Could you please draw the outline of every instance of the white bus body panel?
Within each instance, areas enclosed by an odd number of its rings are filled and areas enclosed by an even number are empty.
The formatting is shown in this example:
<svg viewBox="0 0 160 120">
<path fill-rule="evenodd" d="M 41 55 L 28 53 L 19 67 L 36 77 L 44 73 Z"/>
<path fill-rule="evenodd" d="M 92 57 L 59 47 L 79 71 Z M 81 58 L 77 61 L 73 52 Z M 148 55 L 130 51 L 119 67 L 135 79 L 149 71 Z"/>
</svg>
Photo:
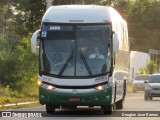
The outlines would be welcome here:
<svg viewBox="0 0 160 120">
<path fill-rule="evenodd" d="M 48 9 L 43 17 L 42 22 L 46 22 L 61 23 L 100 23 L 111 22 L 111 21 L 115 23 L 114 21 L 121 21 L 122 19 L 118 12 L 111 7 L 104 6 L 88 5 L 66 5 L 62 6 L 52 6 Z"/>
<path fill-rule="evenodd" d="M 43 75 L 42 76 L 41 78 L 39 75 L 39 79 L 42 81 L 53 84 L 57 85 L 66 86 L 89 86 L 94 85 L 99 83 L 108 81 L 108 77 L 106 76 L 99 77 L 87 79 L 61 79 L 47 76 Z"/>
</svg>

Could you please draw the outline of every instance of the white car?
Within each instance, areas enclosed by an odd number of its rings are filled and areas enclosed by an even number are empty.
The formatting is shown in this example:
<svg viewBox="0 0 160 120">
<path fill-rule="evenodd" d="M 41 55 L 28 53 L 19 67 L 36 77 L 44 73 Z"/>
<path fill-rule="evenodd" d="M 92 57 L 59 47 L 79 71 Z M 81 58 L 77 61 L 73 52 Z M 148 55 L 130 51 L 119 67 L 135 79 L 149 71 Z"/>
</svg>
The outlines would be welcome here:
<svg viewBox="0 0 160 120">
<path fill-rule="evenodd" d="M 148 100 L 152 100 L 153 97 L 160 97 L 160 74 L 153 74 L 150 78 L 148 82 L 144 82 L 146 83 L 145 90 L 144 99 L 146 100 L 150 99 Z"/>
<path fill-rule="evenodd" d="M 133 87 L 132 86 L 133 92 L 140 91 L 144 91 L 145 89 L 145 85 L 144 81 L 148 81 L 151 75 L 147 74 L 148 75 L 138 75 L 134 78 L 132 83 Z"/>
</svg>

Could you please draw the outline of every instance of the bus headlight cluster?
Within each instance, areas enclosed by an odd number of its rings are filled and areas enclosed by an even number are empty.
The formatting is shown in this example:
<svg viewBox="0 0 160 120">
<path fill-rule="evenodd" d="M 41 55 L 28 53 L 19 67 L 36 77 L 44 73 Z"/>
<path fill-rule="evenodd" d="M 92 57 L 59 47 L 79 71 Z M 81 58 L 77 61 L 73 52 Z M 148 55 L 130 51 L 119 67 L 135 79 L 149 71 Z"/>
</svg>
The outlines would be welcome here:
<svg viewBox="0 0 160 120">
<path fill-rule="evenodd" d="M 100 85 L 101 86 L 97 86 L 96 89 L 99 90 L 103 90 L 104 88 L 104 87 Z"/>
<path fill-rule="evenodd" d="M 112 86 L 111 85 L 109 82 L 108 84 L 96 86 L 95 89 L 99 90 L 103 90 L 108 88 Z"/>
<path fill-rule="evenodd" d="M 47 88 L 50 90 L 54 88 L 52 85 L 48 85 Z"/>
<path fill-rule="evenodd" d="M 42 87 L 49 90 L 55 89 L 55 87 L 53 85 L 42 83 L 41 86 Z"/>
</svg>

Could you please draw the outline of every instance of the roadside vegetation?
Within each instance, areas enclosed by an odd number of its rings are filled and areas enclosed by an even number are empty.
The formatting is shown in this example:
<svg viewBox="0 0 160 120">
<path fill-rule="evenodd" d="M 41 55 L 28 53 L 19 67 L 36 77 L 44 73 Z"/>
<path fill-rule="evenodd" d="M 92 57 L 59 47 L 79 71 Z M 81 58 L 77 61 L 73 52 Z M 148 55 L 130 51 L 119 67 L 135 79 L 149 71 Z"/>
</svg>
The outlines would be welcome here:
<svg viewBox="0 0 160 120">
<path fill-rule="evenodd" d="M 154 62 L 156 61 L 150 60 L 148 60 L 148 61 L 145 68 L 141 68 L 140 70 L 140 74 L 152 74 L 157 73 L 158 69 L 158 65 Z"/>
<path fill-rule="evenodd" d="M 30 38 L 32 33 L 36 30 L 40 28 L 41 20 L 46 8 L 45 0 L 2 0 L 0 6 L 0 66 L 0 104 L 5 104 L 19 101 L 38 100 L 38 87 L 37 83 L 38 67 L 38 54 L 32 54 L 30 48 Z M 112 5 L 124 18 L 128 22 L 130 43 L 131 49 L 136 51 L 147 52 L 151 49 L 160 49 L 159 43 L 160 33 L 159 35 L 160 21 L 159 23 L 160 15 L 160 0 L 98 0 L 83 0 L 85 5 L 86 4 L 108 5 Z M 82 0 L 54 0 L 54 5 L 75 4 L 82 4 Z M 146 72 L 148 68 L 151 69 L 150 63 L 148 67 L 141 72 Z"/>
<path fill-rule="evenodd" d="M 37 55 L 31 53 L 30 50 L 30 45 L 28 41 L 29 41 L 30 37 L 26 38 L 23 38 L 22 41 L 24 41 L 17 44 L 18 45 L 13 45 L 12 41 L 11 44 L 8 40 L 0 39 L 0 44 L 1 42 L 0 49 L 0 104 L 5 104 L 13 102 L 22 101 L 26 101 L 39 98 L 38 97 L 38 87 L 36 83 L 37 83 L 38 64 L 37 65 L 38 59 Z"/>
<path fill-rule="evenodd" d="M 41 104 L 38 103 L 34 103 L 34 104 L 20 105 L 14 106 L 4 107 L 0 109 L 1 110 L 10 110 L 24 108 L 30 108 L 41 107 Z"/>
</svg>

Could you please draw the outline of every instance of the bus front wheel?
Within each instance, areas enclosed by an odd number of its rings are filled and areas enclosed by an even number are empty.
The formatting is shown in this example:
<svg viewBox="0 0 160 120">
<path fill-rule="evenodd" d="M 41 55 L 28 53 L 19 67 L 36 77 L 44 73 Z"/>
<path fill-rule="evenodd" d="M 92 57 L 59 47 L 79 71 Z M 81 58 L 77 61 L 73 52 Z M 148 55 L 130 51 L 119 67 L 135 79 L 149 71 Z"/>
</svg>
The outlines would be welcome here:
<svg viewBox="0 0 160 120">
<path fill-rule="evenodd" d="M 118 101 L 116 103 L 116 109 L 123 109 L 123 99 L 122 99 Z"/>
<path fill-rule="evenodd" d="M 55 111 L 55 106 L 47 104 L 46 105 L 46 112 L 49 113 L 54 113 Z"/>
<path fill-rule="evenodd" d="M 101 109 L 103 109 L 104 114 L 112 114 L 113 106 L 111 105 L 104 105 L 106 106 L 101 106 Z"/>
</svg>

